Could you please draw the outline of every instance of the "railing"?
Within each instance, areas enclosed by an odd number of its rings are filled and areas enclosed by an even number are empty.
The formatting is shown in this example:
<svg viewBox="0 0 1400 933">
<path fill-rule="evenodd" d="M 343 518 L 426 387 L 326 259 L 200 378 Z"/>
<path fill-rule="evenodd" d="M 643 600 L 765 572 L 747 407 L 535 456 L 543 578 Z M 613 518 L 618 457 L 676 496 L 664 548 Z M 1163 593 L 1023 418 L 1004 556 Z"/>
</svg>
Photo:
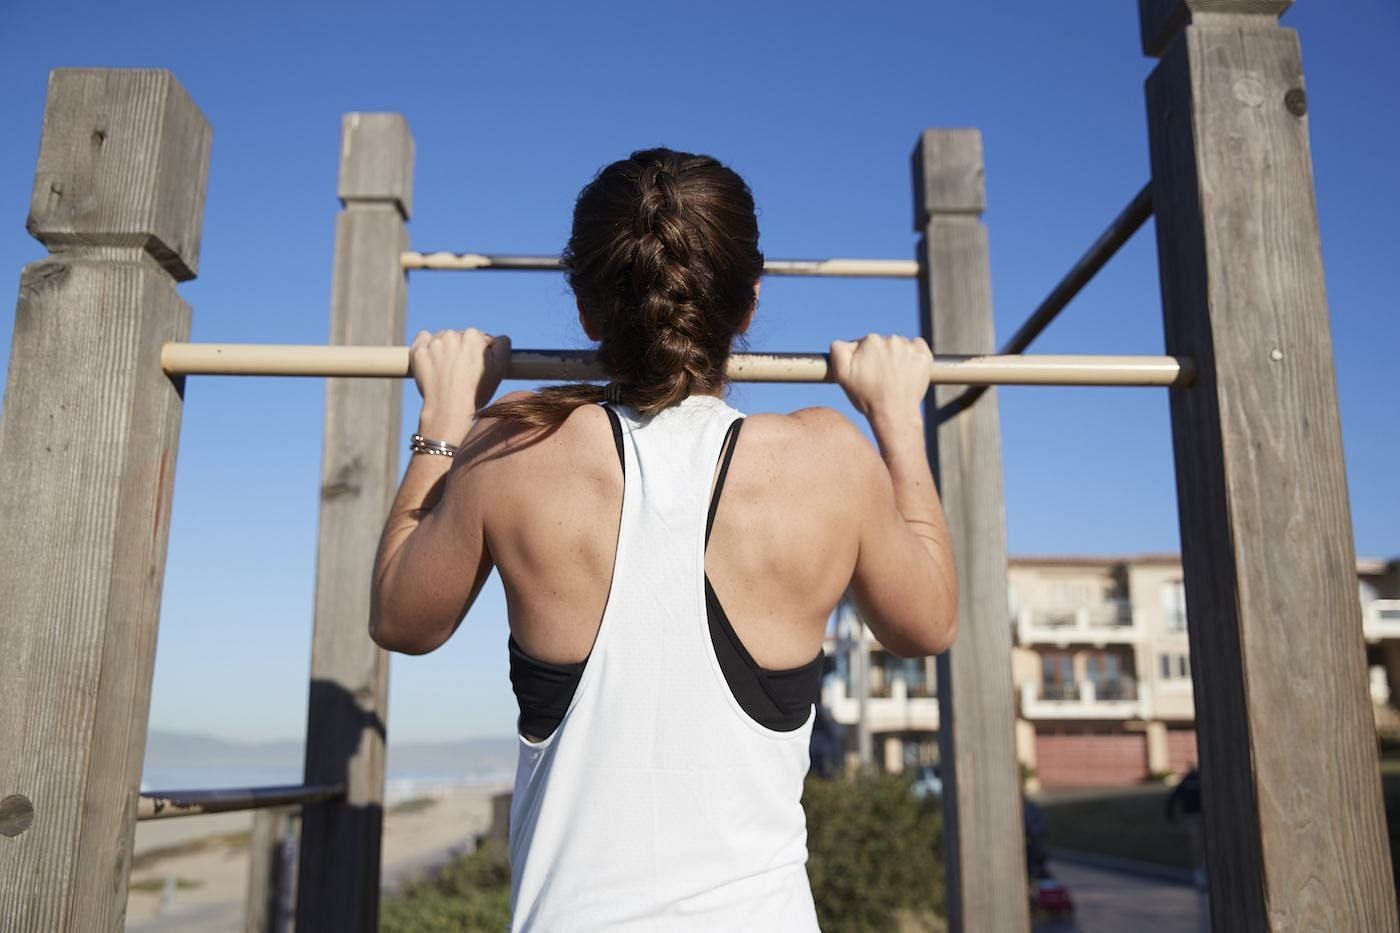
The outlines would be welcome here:
<svg viewBox="0 0 1400 933">
<path fill-rule="evenodd" d="M 297 785 L 141 792 L 136 817 L 139 821 L 316 803 L 344 798 L 344 784 L 326 785 Z"/>
<path fill-rule="evenodd" d="M 908 691 L 906 681 L 897 678 L 889 682 L 885 696 L 878 696 L 873 689 L 867 698 L 865 714 L 867 723 L 872 732 L 894 731 L 936 731 L 939 726 L 939 710 L 937 694 L 915 695 Z M 852 726 L 858 722 L 860 715 L 860 702 L 853 687 L 840 678 L 834 677 L 828 680 L 822 690 L 822 702 L 837 724 Z"/>
<path fill-rule="evenodd" d="M 1021 715 L 1029 719 L 1125 719 L 1141 716 L 1142 704 L 1138 692 L 1136 679 L 1129 674 L 1117 677 L 1097 680 L 1085 679 L 1076 682 L 1024 683 L 1021 689 Z"/>
<path fill-rule="evenodd" d="M 1123 676 L 1118 678 L 1094 680 L 1087 681 L 1094 699 L 1105 701 L 1137 700 L 1138 696 L 1136 679 L 1130 677 Z"/>
<path fill-rule="evenodd" d="M 1112 600 L 1101 603 L 1064 609 L 1040 609 L 1024 605 L 1016 616 L 1017 641 L 1023 645 L 1042 643 L 1065 645 L 1076 642 L 1099 644 L 1136 642 L 1140 632 L 1131 603 L 1126 600 Z"/>
<path fill-rule="evenodd" d="M 1049 683 L 1042 683 L 1038 699 L 1049 701 L 1078 701 L 1080 697 L 1079 684 L 1074 682 L 1053 682 Z"/>
<path fill-rule="evenodd" d="M 1400 599 L 1376 599 L 1363 603 L 1363 629 L 1366 639 L 1373 642 L 1391 638 L 1400 638 Z"/>
</svg>

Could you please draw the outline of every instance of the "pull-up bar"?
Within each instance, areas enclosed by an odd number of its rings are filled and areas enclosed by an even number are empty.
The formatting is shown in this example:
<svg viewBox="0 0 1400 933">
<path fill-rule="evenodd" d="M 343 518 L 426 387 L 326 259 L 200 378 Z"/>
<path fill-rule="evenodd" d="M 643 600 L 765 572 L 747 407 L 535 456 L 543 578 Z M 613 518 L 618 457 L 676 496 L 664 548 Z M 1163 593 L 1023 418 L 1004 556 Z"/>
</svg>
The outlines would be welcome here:
<svg viewBox="0 0 1400 933">
<path fill-rule="evenodd" d="M 1192 360 L 1167 356 L 936 355 L 931 384 L 980 385 L 1190 386 L 1195 374 Z M 234 375 L 399 378 L 410 376 L 408 346 L 341 346 L 166 343 L 162 351 L 162 369 L 169 375 Z M 834 382 L 827 354 L 779 353 L 741 353 L 731 356 L 727 376 L 735 382 Z M 513 350 L 507 378 L 527 380 L 606 380 L 592 350 Z"/>
<path fill-rule="evenodd" d="M 871 278 L 917 278 L 919 266 L 916 260 L 834 258 L 821 260 L 767 260 L 764 265 L 765 275 L 824 277 Z M 443 252 L 425 253 L 408 251 L 401 254 L 402 268 L 410 270 L 485 271 L 562 271 L 560 258 L 553 256 L 522 256 Z"/>
<path fill-rule="evenodd" d="M 1002 355 L 1023 353 L 1088 283 L 1153 214 L 1150 181 L 1132 199 L 1041 302 L 999 351 Z M 954 417 L 977 401 L 985 391 L 985 385 L 968 389 L 940 407 L 938 418 L 940 423 Z"/>
</svg>

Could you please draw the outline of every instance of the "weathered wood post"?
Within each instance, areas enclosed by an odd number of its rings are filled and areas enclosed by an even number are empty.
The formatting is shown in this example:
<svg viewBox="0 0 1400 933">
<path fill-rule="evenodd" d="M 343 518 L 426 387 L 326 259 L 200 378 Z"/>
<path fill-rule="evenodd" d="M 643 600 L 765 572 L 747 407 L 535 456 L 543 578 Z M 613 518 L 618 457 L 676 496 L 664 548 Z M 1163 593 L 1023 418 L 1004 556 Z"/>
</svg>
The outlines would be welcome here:
<svg viewBox="0 0 1400 933">
<path fill-rule="evenodd" d="M 248 849 L 248 869 L 245 896 L 244 927 L 245 933 L 280 933 L 277 922 L 279 893 L 283 888 L 283 869 L 282 850 L 291 820 L 291 811 L 286 808 L 265 808 L 254 810 Z"/>
<path fill-rule="evenodd" d="M 0 438 L 0 692 L 0 928 L 9 931 L 119 931 L 124 925 L 130 857 L 144 749 L 182 400 L 182 381 L 165 377 L 158 358 L 163 342 L 187 340 L 191 313 L 175 286 L 197 273 L 211 134 L 208 122 L 170 72 L 152 70 L 59 69 L 51 73 L 28 229 L 52 254 L 22 269 Z"/>
<path fill-rule="evenodd" d="M 937 408 L 959 394 L 959 387 L 939 386 L 925 400 L 929 453 L 953 537 L 959 584 L 959 633 L 952 649 L 938 658 L 939 737 L 943 790 L 949 926 L 952 931 L 1017 931 L 1029 927 L 1019 774 L 1015 750 L 1010 621 L 998 400 L 994 389 L 970 409 L 939 425 Z M 940 353 L 995 353 L 987 236 L 981 217 L 985 204 L 982 139 L 976 129 L 925 130 L 914 152 L 915 230 L 919 233 L 921 333 Z"/>
<path fill-rule="evenodd" d="M 1140 0 L 1144 52 L 1161 59 L 1147 82 L 1146 97 L 1167 351 L 1197 359 L 1197 385 L 1170 393 L 1203 794 L 1213 924 L 1218 930 L 1395 930 L 1396 912 L 1356 590 L 1355 566 L 1309 148 L 1304 85 L 1297 36 L 1275 22 L 1288 0 Z"/>
<path fill-rule="evenodd" d="M 388 658 L 368 637 L 371 571 L 379 537 L 397 486 L 402 385 L 399 380 L 327 379 L 327 390 L 305 778 L 308 783 L 346 783 L 345 799 L 307 806 L 302 820 L 297 915 L 298 930 L 376 930 L 378 917 Z M 400 345 L 405 342 L 406 281 L 400 258 L 408 243 L 405 223 L 411 211 L 413 139 L 401 114 L 351 113 L 343 118 L 338 194 L 345 208 L 337 218 L 330 337 L 331 344 Z"/>
</svg>

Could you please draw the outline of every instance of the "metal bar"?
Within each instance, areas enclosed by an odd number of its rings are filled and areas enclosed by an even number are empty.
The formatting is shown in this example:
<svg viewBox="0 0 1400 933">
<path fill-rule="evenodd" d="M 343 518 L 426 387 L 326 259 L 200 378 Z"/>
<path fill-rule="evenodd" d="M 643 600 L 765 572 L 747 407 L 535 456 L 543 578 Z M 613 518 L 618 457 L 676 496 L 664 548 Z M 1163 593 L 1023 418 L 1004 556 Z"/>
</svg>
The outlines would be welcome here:
<svg viewBox="0 0 1400 933">
<path fill-rule="evenodd" d="M 326 785 L 294 785 L 143 792 L 139 798 L 136 818 L 140 821 L 321 802 L 344 796 L 344 784 Z"/>
<path fill-rule="evenodd" d="M 1150 181 L 1137 194 L 1034 310 L 999 351 L 1001 355 L 1022 354 L 1107 262 L 1142 226 L 1153 213 Z M 973 386 L 940 408 L 937 422 L 944 422 L 965 410 L 978 400 L 986 390 L 986 386 Z"/>
<path fill-rule="evenodd" d="M 768 275 L 826 277 L 880 278 L 916 278 L 919 264 L 914 260 L 833 258 L 822 260 L 805 260 L 779 259 L 765 261 L 764 272 Z M 557 256 L 520 256 L 441 252 L 426 253 L 407 251 L 402 254 L 402 265 L 405 270 L 499 271 L 562 271 L 562 264 Z"/>
<path fill-rule="evenodd" d="M 1195 373 L 1191 361 L 1166 356 L 964 355 L 936 355 L 931 384 L 998 385 L 1188 386 Z M 409 376 L 409 347 L 333 346 L 167 343 L 162 350 L 162 367 L 168 375 L 260 375 L 332 377 L 400 378 Z M 745 382 L 833 382 L 827 354 L 777 353 L 748 353 L 731 356 L 728 372 L 730 380 Z M 582 381 L 606 379 L 591 350 L 513 350 L 507 379 Z"/>
<path fill-rule="evenodd" d="M 1022 353 L 1072 300 L 1107 262 L 1141 227 L 1152 214 L 1151 191 L 1149 183 L 1141 189 L 1129 204 L 1110 224 L 1059 282 L 999 351 L 1002 355 Z"/>
</svg>

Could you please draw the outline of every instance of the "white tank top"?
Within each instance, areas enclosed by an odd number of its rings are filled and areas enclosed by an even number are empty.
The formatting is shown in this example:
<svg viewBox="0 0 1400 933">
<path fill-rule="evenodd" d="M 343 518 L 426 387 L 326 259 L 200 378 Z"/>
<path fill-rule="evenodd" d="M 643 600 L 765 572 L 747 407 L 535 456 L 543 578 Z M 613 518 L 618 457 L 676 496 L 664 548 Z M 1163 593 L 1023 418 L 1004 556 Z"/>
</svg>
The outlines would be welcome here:
<svg viewBox="0 0 1400 933">
<path fill-rule="evenodd" d="M 704 539 L 710 489 L 726 429 L 741 414 L 716 397 L 695 395 L 649 418 L 624 405 L 616 407 L 623 427 L 624 489 L 613 579 L 599 632 L 568 709 L 554 733 L 538 743 L 521 738 L 510 820 L 513 930 L 813 931 L 818 929 L 808 877 L 805 815 L 800 803 L 813 718 L 791 733 L 774 731 L 749 718 L 729 689 L 709 637 L 704 589 Z"/>
</svg>

